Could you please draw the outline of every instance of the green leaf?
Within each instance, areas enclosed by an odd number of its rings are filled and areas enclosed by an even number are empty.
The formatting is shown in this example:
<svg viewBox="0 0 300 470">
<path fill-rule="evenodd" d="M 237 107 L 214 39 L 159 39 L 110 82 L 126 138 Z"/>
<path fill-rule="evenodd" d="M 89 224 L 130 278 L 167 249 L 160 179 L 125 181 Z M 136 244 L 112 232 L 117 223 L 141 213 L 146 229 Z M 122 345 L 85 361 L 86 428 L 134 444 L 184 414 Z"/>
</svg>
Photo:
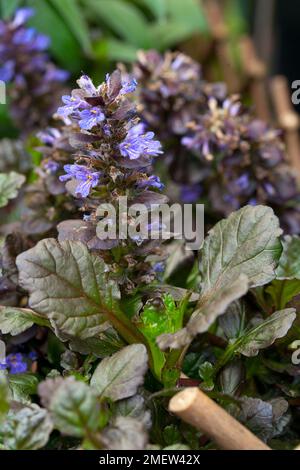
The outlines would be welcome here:
<svg viewBox="0 0 300 470">
<path fill-rule="evenodd" d="M 16 410 L 10 410 L 7 416 L 7 418 L 1 430 L 5 447 L 9 450 L 36 450 L 45 446 L 48 440 L 53 428 L 52 422 L 46 410 L 42 409 L 37 404 L 32 404 Z"/>
<path fill-rule="evenodd" d="M 69 28 L 72 33 L 76 38 L 86 54 L 91 55 L 92 51 L 91 43 L 89 35 L 89 31 L 88 26 L 84 18 L 84 15 L 79 4 L 78 0 L 64 0 L 63 2 L 60 0 L 50 0 L 50 2 L 53 6 L 59 13 L 61 17 Z"/>
<path fill-rule="evenodd" d="M 140 3 L 145 5 L 153 14 L 158 20 L 161 20 L 165 18 L 167 12 L 167 8 L 166 0 L 138 0 L 139 2 Z"/>
<path fill-rule="evenodd" d="M 288 308 L 276 312 L 262 322 L 252 328 L 240 338 L 233 345 L 229 346 L 237 352 L 249 357 L 257 355 L 260 349 L 266 348 L 273 344 L 276 339 L 284 337 L 292 325 L 296 317 L 295 308 Z"/>
<path fill-rule="evenodd" d="M 6 415 L 9 409 L 9 398 L 10 396 L 8 383 L 7 376 L 5 371 L 0 370 L 0 423 L 2 422 Z"/>
<path fill-rule="evenodd" d="M 295 279 L 279 280 L 275 279 L 266 289 L 265 292 L 271 296 L 274 305 L 276 309 L 283 309 L 294 297 L 300 293 L 300 279 Z"/>
<path fill-rule="evenodd" d="M 242 273 L 248 276 L 251 287 L 267 284 L 275 278 L 275 271 L 282 249 L 279 237 L 282 232 L 280 228 L 278 219 L 271 208 L 264 206 L 246 206 L 232 214 L 215 225 L 204 242 L 202 252 L 202 260 L 200 264 L 200 272 L 202 280 L 201 287 L 201 295 L 204 299 L 218 289 L 229 284 Z"/>
<path fill-rule="evenodd" d="M 77 41 L 66 25 L 65 21 L 57 13 L 50 4 L 46 1 L 27 0 L 27 3 L 35 9 L 35 15 L 29 20 L 29 24 L 34 27 L 39 31 L 51 38 L 51 42 L 50 49 L 57 61 L 64 67 L 78 74 L 81 68 L 83 62 L 79 50 Z"/>
<path fill-rule="evenodd" d="M 243 332 L 245 328 L 246 311 L 246 307 L 245 302 L 241 301 L 236 301 L 231 304 L 224 315 L 219 318 L 219 324 L 223 331 L 225 336 L 227 340 L 239 338 Z"/>
<path fill-rule="evenodd" d="M 176 21 L 167 21 L 169 22 L 160 23 L 149 26 L 149 34 L 151 35 L 153 46 L 154 47 L 159 50 L 162 51 L 169 47 L 174 46 L 180 42 L 185 40 L 191 37 L 193 29 L 190 24 L 180 22 Z"/>
<path fill-rule="evenodd" d="M 173 348 L 177 349 L 191 342 L 192 340 L 197 334 L 205 332 L 218 316 L 222 315 L 233 301 L 243 296 L 248 290 L 248 281 L 247 277 L 241 274 L 238 279 L 234 281 L 227 287 L 217 290 L 214 295 L 203 304 L 203 306 L 195 311 L 185 327 L 173 334 L 163 334 L 157 338 L 157 342 L 160 348 L 164 350 L 168 348 Z"/>
<path fill-rule="evenodd" d="M 116 403 L 115 410 L 115 415 L 120 415 L 124 417 L 129 417 L 137 419 L 142 422 L 146 428 L 151 428 L 151 414 L 149 410 L 146 410 L 145 399 L 140 395 L 135 395 L 127 399 L 123 400 Z"/>
<path fill-rule="evenodd" d="M 297 234 L 292 236 L 288 235 L 284 237 L 282 243 L 283 247 L 283 251 L 281 256 L 279 262 L 278 266 L 276 270 L 276 279 L 300 279 L 300 238 Z"/>
<path fill-rule="evenodd" d="M 162 334 L 174 333 L 182 327 L 183 318 L 186 310 L 187 301 L 181 302 L 178 307 L 177 307 L 173 298 L 170 294 L 165 294 L 163 297 L 163 308 L 158 309 L 151 305 L 146 305 L 140 317 L 140 321 L 137 325 L 138 329 L 142 332 L 145 337 L 150 348 L 152 356 L 153 367 L 155 375 L 160 381 L 162 377 L 162 371 L 166 362 L 165 354 L 158 348 L 156 341 L 157 337 Z"/>
<path fill-rule="evenodd" d="M 10 334 L 13 336 L 17 335 L 30 328 L 33 324 L 37 324 L 41 326 L 51 326 L 47 319 L 42 317 L 35 312 L 30 309 L 0 306 L 0 331 L 4 334 Z"/>
<path fill-rule="evenodd" d="M 172 19 L 179 23 L 185 24 L 189 26 L 191 32 L 198 31 L 203 33 L 209 31 L 208 26 L 204 12 L 200 2 L 197 0 L 166 0 L 167 7 L 168 13 Z"/>
<path fill-rule="evenodd" d="M 6 20 L 10 18 L 13 14 L 16 9 L 21 5 L 22 1 L 23 0 L 8 0 L 10 1 L 5 0 L 1 0 L 0 2 L 1 12 L 1 17 Z"/>
<path fill-rule="evenodd" d="M 279 238 L 281 231 L 278 219 L 271 208 L 264 206 L 246 206 L 219 222 L 210 230 L 209 235 L 204 241 L 201 253 L 201 261 L 199 269 L 201 277 L 201 288 L 200 297 L 195 311 L 185 328 L 172 335 L 161 335 L 158 339 L 158 344 L 162 349 L 182 347 L 192 341 L 195 336 L 208 330 L 217 317 L 223 314 L 231 303 L 244 295 L 248 289 L 248 279 L 250 286 L 264 285 L 274 279 L 276 266 L 281 253 L 281 244 Z"/>
<path fill-rule="evenodd" d="M 118 416 L 113 422 L 113 423 L 104 430 L 101 435 L 101 440 L 107 450 L 143 450 L 147 448 L 148 438 L 143 422 L 139 420 L 129 417 Z"/>
<path fill-rule="evenodd" d="M 102 60 L 107 58 L 112 61 L 122 61 L 131 63 L 136 60 L 138 48 L 126 42 L 111 38 L 105 38 L 95 42 L 93 46 L 93 50 L 96 58 Z"/>
<path fill-rule="evenodd" d="M 151 43 L 148 32 L 148 24 L 146 19 L 143 15 L 141 11 L 132 4 L 130 4 L 121 0 L 89 0 L 86 3 L 91 11 L 96 16 L 115 32 L 114 33 L 139 48 L 144 48 L 151 47 Z"/>
<path fill-rule="evenodd" d="M 29 373 L 23 373 L 21 374 L 10 374 L 9 379 L 9 385 L 13 400 L 24 403 L 30 403 L 30 396 L 36 394 L 37 390 L 38 382 L 38 378 L 36 375 Z"/>
<path fill-rule="evenodd" d="M 18 189 L 22 186 L 25 181 L 25 176 L 12 171 L 13 172 L 7 173 L 0 173 L 0 208 L 6 206 L 9 200 L 16 198 L 18 194 Z"/>
<path fill-rule="evenodd" d="M 103 359 L 97 367 L 91 379 L 91 384 L 94 388 L 99 396 L 110 398 L 111 400 L 115 401 L 130 397 L 136 394 L 138 388 L 143 382 L 148 365 L 148 361 L 147 352 L 145 346 L 141 344 L 133 344 L 124 348 L 110 357 Z"/>
<path fill-rule="evenodd" d="M 214 379 L 213 375 L 214 369 L 213 365 L 209 362 L 207 362 L 207 361 L 200 365 L 199 370 L 199 374 L 200 378 L 204 381 L 201 384 L 201 388 L 209 391 L 213 390 L 214 386 Z"/>
<path fill-rule="evenodd" d="M 76 437 L 82 437 L 97 430 L 100 418 L 100 405 L 97 400 L 95 392 L 86 384 L 80 381 L 76 381 L 73 377 L 69 377 L 62 382 L 55 391 L 49 405 L 55 428 L 64 434 Z"/>
<path fill-rule="evenodd" d="M 106 329 L 107 330 L 95 337 L 83 339 L 77 338 L 71 338 L 69 344 L 71 350 L 74 351 L 79 352 L 82 354 L 92 354 L 99 358 L 103 358 L 117 352 L 125 346 L 124 342 L 113 328 Z"/>
<path fill-rule="evenodd" d="M 44 239 L 33 248 L 19 255 L 16 261 L 19 271 L 19 284 L 30 293 L 29 305 L 35 311 L 46 316 L 59 331 L 73 336 L 77 336 L 83 339 L 95 336 L 107 327 L 107 320 L 115 303 L 115 299 L 119 297 L 119 291 L 116 283 L 108 279 L 108 268 L 100 257 L 90 253 L 85 245 L 81 242 L 69 241 L 59 243 L 54 239 Z"/>
</svg>

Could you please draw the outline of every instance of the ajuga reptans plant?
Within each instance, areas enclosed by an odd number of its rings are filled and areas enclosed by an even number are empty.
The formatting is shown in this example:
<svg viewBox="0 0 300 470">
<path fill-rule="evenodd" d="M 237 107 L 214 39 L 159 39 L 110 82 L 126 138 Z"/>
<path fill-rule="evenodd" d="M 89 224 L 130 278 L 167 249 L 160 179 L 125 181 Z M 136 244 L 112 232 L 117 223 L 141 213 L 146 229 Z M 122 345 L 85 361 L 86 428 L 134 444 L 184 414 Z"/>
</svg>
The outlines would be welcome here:
<svg viewBox="0 0 300 470">
<path fill-rule="evenodd" d="M 203 80 L 199 65 L 184 54 L 176 52 L 162 55 L 154 51 L 140 53 L 131 73 L 139 80 L 140 86 L 138 90 L 138 108 L 143 120 L 159 135 L 165 150 L 165 161 L 168 165 L 169 175 L 178 185 L 179 196 L 183 202 L 205 201 L 206 207 L 206 214 L 211 217 L 211 222 L 228 215 L 233 211 L 247 204 L 265 204 L 273 207 L 285 230 L 290 233 L 300 233 L 300 224 L 299 193 L 296 175 L 287 162 L 279 131 L 271 128 L 265 123 L 254 118 L 235 95 L 228 96 L 225 85 L 221 83 L 211 84 Z"/>
</svg>

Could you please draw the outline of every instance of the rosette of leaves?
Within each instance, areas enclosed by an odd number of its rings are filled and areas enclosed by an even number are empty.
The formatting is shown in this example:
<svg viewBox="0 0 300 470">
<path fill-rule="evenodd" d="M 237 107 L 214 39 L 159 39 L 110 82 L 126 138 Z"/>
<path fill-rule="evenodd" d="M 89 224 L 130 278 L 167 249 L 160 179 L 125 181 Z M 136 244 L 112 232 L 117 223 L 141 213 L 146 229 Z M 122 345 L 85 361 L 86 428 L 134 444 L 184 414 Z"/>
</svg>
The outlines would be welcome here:
<svg viewBox="0 0 300 470">
<path fill-rule="evenodd" d="M 300 229 L 299 220 L 299 194 L 297 176 L 286 160 L 285 151 L 279 132 L 253 117 L 248 109 L 240 103 L 237 96 L 228 96 L 225 85 L 221 83 L 208 83 L 202 79 L 199 65 L 188 57 L 180 53 L 168 53 L 161 55 L 155 51 L 141 52 L 132 70 L 133 75 L 139 78 L 141 86 L 138 91 L 139 111 L 142 118 L 154 130 L 158 130 L 162 142 L 166 150 L 166 161 L 168 165 L 168 175 L 161 169 L 163 175 L 178 183 L 177 191 L 183 203 L 195 202 L 199 200 L 206 202 L 206 212 L 212 223 L 247 204 L 265 204 L 271 206 L 280 218 L 283 228 L 289 233 L 298 233 Z"/>
<path fill-rule="evenodd" d="M 196 381 L 228 410 L 259 436 L 272 444 L 278 435 L 287 440 L 297 417 L 293 406 L 288 406 L 286 398 L 298 390 L 292 378 L 295 371 L 290 363 L 287 347 L 296 338 L 297 328 L 295 309 L 292 305 L 275 305 L 268 289 L 281 277 L 297 276 L 296 238 L 284 240 L 282 251 L 278 221 L 271 208 L 246 206 L 218 223 L 207 236 L 201 249 L 192 293 L 170 286 L 145 286 L 133 296 L 121 292 L 111 267 L 101 257 L 102 251 L 90 250 L 83 242 L 46 239 L 17 257 L 19 285 L 30 296 L 26 308 L 2 307 L 0 313 L 0 330 L 7 335 L 24 333 L 34 324 L 41 325 L 55 334 L 64 351 L 61 362 L 53 376 L 39 385 L 40 404 L 32 407 L 23 401 L 17 408 L 10 398 L 8 385 L 16 394 L 12 376 L 8 375 L 0 384 L 7 392 L 3 394 L 2 414 L 5 424 L 1 429 L 0 438 L 6 449 L 21 448 L 21 441 L 27 448 L 56 447 L 50 430 L 60 431 L 63 446 L 99 449 L 143 449 L 147 447 L 150 433 L 152 443 L 161 448 L 174 445 L 186 445 L 194 449 L 199 447 L 199 436 L 179 425 L 175 418 L 167 414 L 165 396 L 176 392 L 174 388 L 182 369 L 190 380 Z M 36 385 L 27 388 L 26 400 L 36 392 Z M 36 422 L 36 433 L 31 430 Z M 16 439 L 20 434 L 24 439 Z"/>
</svg>

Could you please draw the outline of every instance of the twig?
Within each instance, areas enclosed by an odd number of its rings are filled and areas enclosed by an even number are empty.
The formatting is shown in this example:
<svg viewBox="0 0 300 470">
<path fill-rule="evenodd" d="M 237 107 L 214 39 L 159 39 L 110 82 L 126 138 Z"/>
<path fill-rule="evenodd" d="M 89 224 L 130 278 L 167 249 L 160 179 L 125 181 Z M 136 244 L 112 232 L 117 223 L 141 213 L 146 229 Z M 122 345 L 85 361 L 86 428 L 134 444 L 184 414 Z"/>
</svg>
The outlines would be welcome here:
<svg viewBox="0 0 300 470">
<path fill-rule="evenodd" d="M 207 435 L 222 449 L 229 450 L 272 450 L 246 428 L 212 400 L 204 393 L 196 387 L 192 387 L 184 390 L 175 395 L 170 401 L 169 406 L 169 411 L 176 414 L 182 419 Z"/>
</svg>

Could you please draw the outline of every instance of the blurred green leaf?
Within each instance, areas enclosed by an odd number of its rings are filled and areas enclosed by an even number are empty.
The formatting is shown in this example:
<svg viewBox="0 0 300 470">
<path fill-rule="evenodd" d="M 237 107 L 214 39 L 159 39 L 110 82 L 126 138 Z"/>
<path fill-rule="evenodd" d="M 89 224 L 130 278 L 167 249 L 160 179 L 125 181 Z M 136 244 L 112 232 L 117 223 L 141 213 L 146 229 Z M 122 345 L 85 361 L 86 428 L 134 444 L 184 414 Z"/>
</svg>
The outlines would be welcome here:
<svg viewBox="0 0 300 470">
<path fill-rule="evenodd" d="M 164 51 L 166 48 L 171 47 L 184 40 L 190 37 L 193 31 L 190 25 L 184 22 L 170 21 L 171 22 L 158 23 L 153 25 L 149 27 L 149 32 L 151 36 L 152 47 L 161 51 Z"/>
<path fill-rule="evenodd" d="M 21 5 L 22 1 L 23 0 L 0 0 L 1 16 L 1 18 L 7 19 L 11 17 L 15 10 Z"/>
<path fill-rule="evenodd" d="M 77 381 L 72 377 L 67 377 L 54 393 L 50 403 L 50 408 L 54 423 L 55 428 L 59 429 L 64 434 L 78 437 L 82 437 L 87 434 L 96 432 L 100 417 L 100 407 L 95 392 L 83 382 Z"/>
<path fill-rule="evenodd" d="M 30 19 L 29 23 L 39 31 L 47 35 L 51 38 L 51 44 L 50 49 L 56 59 L 61 65 L 70 70 L 77 73 L 82 67 L 82 58 L 79 52 L 78 43 L 73 35 L 66 26 L 65 22 L 50 5 L 46 0 L 38 2 L 34 0 L 28 0 L 27 3 L 35 9 L 35 15 Z"/>
<path fill-rule="evenodd" d="M 160 20 L 165 19 L 167 11 L 166 4 L 166 0 L 138 0 L 141 4 L 148 8 L 158 20 Z"/>
<path fill-rule="evenodd" d="M 25 176 L 18 173 L 11 171 L 13 172 L 7 173 L 0 173 L 0 207 L 6 206 L 9 200 L 16 198 L 18 194 L 18 191 L 25 181 Z"/>
<path fill-rule="evenodd" d="M 131 62 L 136 60 L 137 51 L 138 49 L 134 46 L 125 42 L 120 41 L 116 39 L 104 39 L 97 41 L 94 45 L 94 53 L 97 59 L 103 60 L 104 59 L 108 59 L 112 61 L 118 61 Z"/>
<path fill-rule="evenodd" d="M 185 24 L 189 27 L 191 32 L 193 31 L 208 32 L 208 27 L 207 22 L 201 5 L 199 0 L 166 0 L 167 7 L 168 13 L 173 20 L 177 23 Z"/>
<path fill-rule="evenodd" d="M 33 395 L 37 393 L 38 378 L 36 375 L 29 373 L 22 373 L 9 376 L 9 385 L 13 400 L 25 403 L 30 401 L 29 399 L 30 395 Z"/>
<path fill-rule="evenodd" d="M 111 29 L 116 34 L 124 39 L 140 48 L 147 48 L 152 46 L 148 32 L 148 24 L 146 19 L 140 10 L 133 5 L 120 0 L 88 0 L 87 4 L 90 10 Z"/>
<path fill-rule="evenodd" d="M 270 295 L 274 304 L 277 309 L 283 309 L 294 297 L 300 293 L 300 279 L 279 280 L 275 279 L 266 289 L 266 293 Z"/>
<path fill-rule="evenodd" d="M 47 442 L 52 431 L 53 427 L 50 416 L 47 411 L 32 403 L 30 406 L 25 406 L 20 409 L 10 410 L 8 414 L 7 419 L 0 432 L 3 433 L 3 440 L 5 447 L 9 450 L 36 450 L 42 448 Z"/>
<path fill-rule="evenodd" d="M 9 409 L 9 393 L 8 382 L 6 374 L 7 373 L 1 370 L 0 371 L 0 422 L 1 422 L 7 413 Z"/>
<path fill-rule="evenodd" d="M 64 0 L 63 2 L 60 0 L 49 0 L 52 5 L 58 12 L 65 23 L 69 28 L 72 33 L 76 38 L 80 44 L 84 52 L 88 55 L 92 55 L 92 48 L 90 39 L 89 34 L 89 30 L 82 11 L 80 6 L 77 0 Z"/>
</svg>

